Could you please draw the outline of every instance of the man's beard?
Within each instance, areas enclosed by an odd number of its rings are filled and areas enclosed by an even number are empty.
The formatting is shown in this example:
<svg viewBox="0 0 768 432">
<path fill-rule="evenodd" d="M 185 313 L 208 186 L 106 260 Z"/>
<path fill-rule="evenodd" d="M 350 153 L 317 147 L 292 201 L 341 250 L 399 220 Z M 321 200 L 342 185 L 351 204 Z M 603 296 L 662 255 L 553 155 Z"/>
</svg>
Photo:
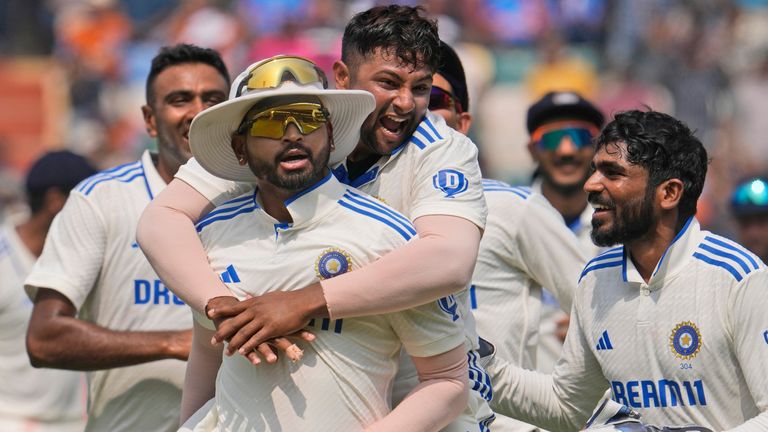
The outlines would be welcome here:
<svg viewBox="0 0 768 432">
<path fill-rule="evenodd" d="M 263 164 L 252 162 L 249 158 L 249 164 L 253 173 L 259 178 L 265 179 L 273 185 L 286 190 L 297 191 L 305 189 L 311 186 L 321 179 L 325 168 L 328 164 L 330 153 L 330 146 L 326 146 L 315 158 L 312 153 L 308 148 L 300 144 L 293 144 L 284 150 L 284 152 L 277 156 L 273 164 Z M 296 172 L 292 172 L 282 175 L 278 173 L 278 168 L 280 161 L 285 153 L 293 149 L 300 149 L 307 153 L 310 163 L 312 169 Z"/>
<path fill-rule="evenodd" d="M 646 190 L 643 196 L 635 198 L 625 204 L 619 213 L 612 202 L 603 201 L 597 193 L 590 193 L 588 200 L 591 203 L 609 206 L 614 214 L 612 227 L 608 230 L 599 231 L 602 224 L 601 220 L 592 219 L 592 229 L 590 235 L 592 240 L 595 245 L 603 247 L 626 243 L 639 238 L 649 232 L 656 220 L 653 211 L 653 195 L 650 191 Z"/>
</svg>

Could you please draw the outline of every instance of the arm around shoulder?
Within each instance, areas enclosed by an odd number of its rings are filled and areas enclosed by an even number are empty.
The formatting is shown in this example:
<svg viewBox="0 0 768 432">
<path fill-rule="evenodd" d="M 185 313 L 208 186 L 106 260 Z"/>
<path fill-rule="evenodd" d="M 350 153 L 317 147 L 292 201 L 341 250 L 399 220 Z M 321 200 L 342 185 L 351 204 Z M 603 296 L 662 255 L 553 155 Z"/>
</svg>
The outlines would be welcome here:
<svg viewBox="0 0 768 432">
<path fill-rule="evenodd" d="M 392 412 L 374 424 L 365 429 L 369 432 L 380 431 L 432 431 L 439 430 L 448 424 L 459 415 L 467 404 L 469 387 L 467 379 L 468 369 L 466 357 L 466 349 L 463 343 L 455 348 L 444 353 L 429 357 L 412 357 L 418 373 L 420 382 Z"/>
</svg>

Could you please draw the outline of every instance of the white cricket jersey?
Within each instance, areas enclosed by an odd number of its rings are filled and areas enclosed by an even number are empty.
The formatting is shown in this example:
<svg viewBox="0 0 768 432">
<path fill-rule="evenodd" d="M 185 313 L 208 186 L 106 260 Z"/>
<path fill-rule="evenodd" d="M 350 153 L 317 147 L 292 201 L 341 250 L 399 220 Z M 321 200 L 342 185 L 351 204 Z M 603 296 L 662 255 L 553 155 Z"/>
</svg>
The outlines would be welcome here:
<svg viewBox="0 0 768 432">
<path fill-rule="evenodd" d="M 14 226 L 3 224 L 0 228 L 0 301 L 0 373 L 4 383 L 0 388 L 0 430 L 11 431 L 36 430 L 50 432 L 69 432 L 82 431 L 84 424 L 84 382 L 83 373 L 50 369 L 36 369 L 31 366 L 26 350 L 25 339 L 33 304 L 24 292 L 24 280 L 31 270 L 36 259 L 19 237 Z"/>
<path fill-rule="evenodd" d="M 349 179 L 345 163 L 341 163 L 333 169 L 333 173 L 342 183 L 351 185 L 379 199 L 400 212 L 412 221 L 421 216 L 430 215 L 447 215 L 461 217 L 484 229 L 487 212 L 482 189 L 482 179 L 477 159 L 477 149 L 470 139 L 446 125 L 443 118 L 428 112 L 409 140 L 393 151 L 391 155 L 384 157 L 353 181 Z M 205 171 L 193 158 L 177 172 L 176 177 L 193 187 L 210 201 L 216 205 L 241 194 L 253 186 L 220 179 Z M 462 415 L 467 421 L 458 428 L 463 431 L 471 426 L 483 432 L 492 414 L 487 404 L 492 396 L 490 379 L 478 362 L 478 356 L 474 351 L 468 354 L 470 389 L 470 414 Z M 474 349 L 478 348 L 474 319 L 470 311 L 468 289 L 446 299 L 446 306 L 464 319 L 466 326 L 467 342 Z M 396 381 L 395 400 L 407 393 L 417 381 L 414 366 L 405 355 Z"/>
<path fill-rule="evenodd" d="M 699 223 L 692 216 L 662 257 L 648 283 L 644 282 L 623 246 L 610 249 L 587 263 L 583 271 L 575 299 L 571 325 L 561 360 L 556 367 L 552 386 L 543 388 L 525 376 L 515 387 L 515 394 L 505 394 L 510 406 L 529 404 L 528 414 L 538 416 L 539 420 L 568 419 L 572 422 L 586 418 L 605 389 L 611 387 L 613 400 L 639 410 L 645 423 L 660 425 L 698 424 L 716 430 L 766 430 L 768 426 L 768 374 L 765 369 L 768 358 L 768 271 L 760 259 L 733 241 L 700 229 Z"/>
<path fill-rule="evenodd" d="M 580 272 L 586 260 L 573 233 L 563 224 L 562 217 L 543 196 L 526 187 L 512 187 L 496 180 L 484 180 L 484 191 L 489 213 L 470 289 L 470 299 L 477 325 L 478 333 L 496 347 L 496 355 L 511 363 L 531 370 L 536 369 L 542 301 L 542 285 L 549 287 L 555 292 L 561 306 L 569 311 Z M 491 427 L 495 431 L 510 431 L 533 430 L 534 427 L 498 414 Z"/>
<path fill-rule="evenodd" d="M 189 329 L 192 324 L 191 312 L 158 278 L 136 243 L 135 234 L 138 219 L 146 206 L 166 185 L 156 170 L 149 152 L 145 152 L 139 161 L 101 172 L 81 182 L 71 193 L 64 208 L 54 220 L 41 256 L 25 283 L 31 297 L 37 287 L 51 288 L 66 296 L 77 309 L 80 318 L 112 330 L 133 331 L 167 331 Z M 87 431 L 149 431 L 176 430 L 178 426 L 180 399 L 186 364 L 178 360 L 161 360 L 133 366 L 89 372 L 89 406 Z"/>
<path fill-rule="evenodd" d="M 552 373 L 555 365 L 561 353 L 563 344 L 556 334 L 558 322 L 566 318 L 571 309 L 559 306 L 557 299 L 545 284 L 542 293 L 541 319 L 536 370 L 547 373 Z M 585 257 L 592 258 L 605 249 L 595 245 L 591 239 L 591 219 L 594 209 L 585 201 L 585 207 L 578 219 L 571 223 L 566 225 L 561 216 L 560 221 L 575 234 L 579 245 Z M 542 194 L 542 181 L 539 177 L 532 183 L 531 188 L 536 193 Z"/>
<path fill-rule="evenodd" d="M 242 430 L 329 431 L 360 430 L 390 412 L 390 395 L 402 345 L 413 356 L 426 357 L 444 353 L 464 343 L 463 322 L 441 300 L 407 310 L 383 315 L 333 320 L 315 318 L 308 327 L 318 338 L 306 346 L 304 357 L 297 364 L 282 358 L 278 364 L 254 367 L 241 356 L 224 357 L 216 382 L 216 406 L 220 430 Z M 274 291 L 295 289 L 367 265 L 416 236 L 416 230 L 405 217 L 368 195 L 342 184 L 330 172 L 322 181 L 285 202 L 294 222 L 282 223 L 262 210 L 257 190 L 220 206 L 199 222 L 197 228 L 213 268 L 234 294 L 241 299 Z"/>
</svg>

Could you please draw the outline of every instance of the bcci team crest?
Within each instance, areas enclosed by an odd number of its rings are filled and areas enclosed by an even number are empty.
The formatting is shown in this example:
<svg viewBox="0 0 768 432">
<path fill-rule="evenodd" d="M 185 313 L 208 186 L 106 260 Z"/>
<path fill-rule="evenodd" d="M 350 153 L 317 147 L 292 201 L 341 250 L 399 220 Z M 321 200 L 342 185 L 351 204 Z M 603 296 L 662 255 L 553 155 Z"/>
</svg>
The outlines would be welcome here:
<svg viewBox="0 0 768 432">
<path fill-rule="evenodd" d="M 701 334 L 697 326 L 693 322 L 685 321 L 678 324 L 672 331 L 669 340 L 671 352 L 677 357 L 682 360 L 689 360 L 695 357 L 699 352 L 701 348 Z"/>
<path fill-rule="evenodd" d="M 432 179 L 434 188 L 443 192 L 447 198 L 453 198 L 457 195 L 464 192 L 468 189 L 468 181 L 462 172 L 454 169 L 444 169 L 435 174 Z"/>
<path fill-rule="evenodd" d="M 323 251 L 317 259 L 315 265 L 316 275 L 322 280 L 331 278 L 347 272 L 351 269 L 352 265 L 351 256 L 344 250 L 336 248 L 330 248 Z"/>
</svg>

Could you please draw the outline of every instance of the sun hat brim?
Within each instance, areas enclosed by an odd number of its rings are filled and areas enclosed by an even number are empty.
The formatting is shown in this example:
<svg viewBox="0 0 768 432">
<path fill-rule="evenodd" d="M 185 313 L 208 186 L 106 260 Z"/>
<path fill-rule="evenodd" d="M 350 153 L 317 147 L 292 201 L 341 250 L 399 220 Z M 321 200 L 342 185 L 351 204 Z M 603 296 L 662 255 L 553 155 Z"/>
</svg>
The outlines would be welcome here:
<svg viewBox="0 0 768 432">
<path fill-rule="evenodd" d="M 326 89 L 313 85 L 298 85 L 293 82 L 286 82 L 278 88 L 256 91 L 233 98 L 200 112 L 192 121 L 189 133 L 190 148 L 193 155 L 203 168 L 220 178 L 244 182 L 256 182 L 257 179 L 247 164 L 244 166 L 239 164 L 231 146 L 231 139 L 246 113 L 260 100 L 274 96 L 307 95 L 317 96 L 329 113 L 329 119 L 332 125 L 334 143 L 335 147 L 330 156 L 329 164 L 333 165 L 343 160 L 356 146 L 359 140 L 361 126 L 366 117 L 372 112 L 375 106 L 375 100 L 371 93 L 361 90 L 348 90 Z"/>
</svg>

